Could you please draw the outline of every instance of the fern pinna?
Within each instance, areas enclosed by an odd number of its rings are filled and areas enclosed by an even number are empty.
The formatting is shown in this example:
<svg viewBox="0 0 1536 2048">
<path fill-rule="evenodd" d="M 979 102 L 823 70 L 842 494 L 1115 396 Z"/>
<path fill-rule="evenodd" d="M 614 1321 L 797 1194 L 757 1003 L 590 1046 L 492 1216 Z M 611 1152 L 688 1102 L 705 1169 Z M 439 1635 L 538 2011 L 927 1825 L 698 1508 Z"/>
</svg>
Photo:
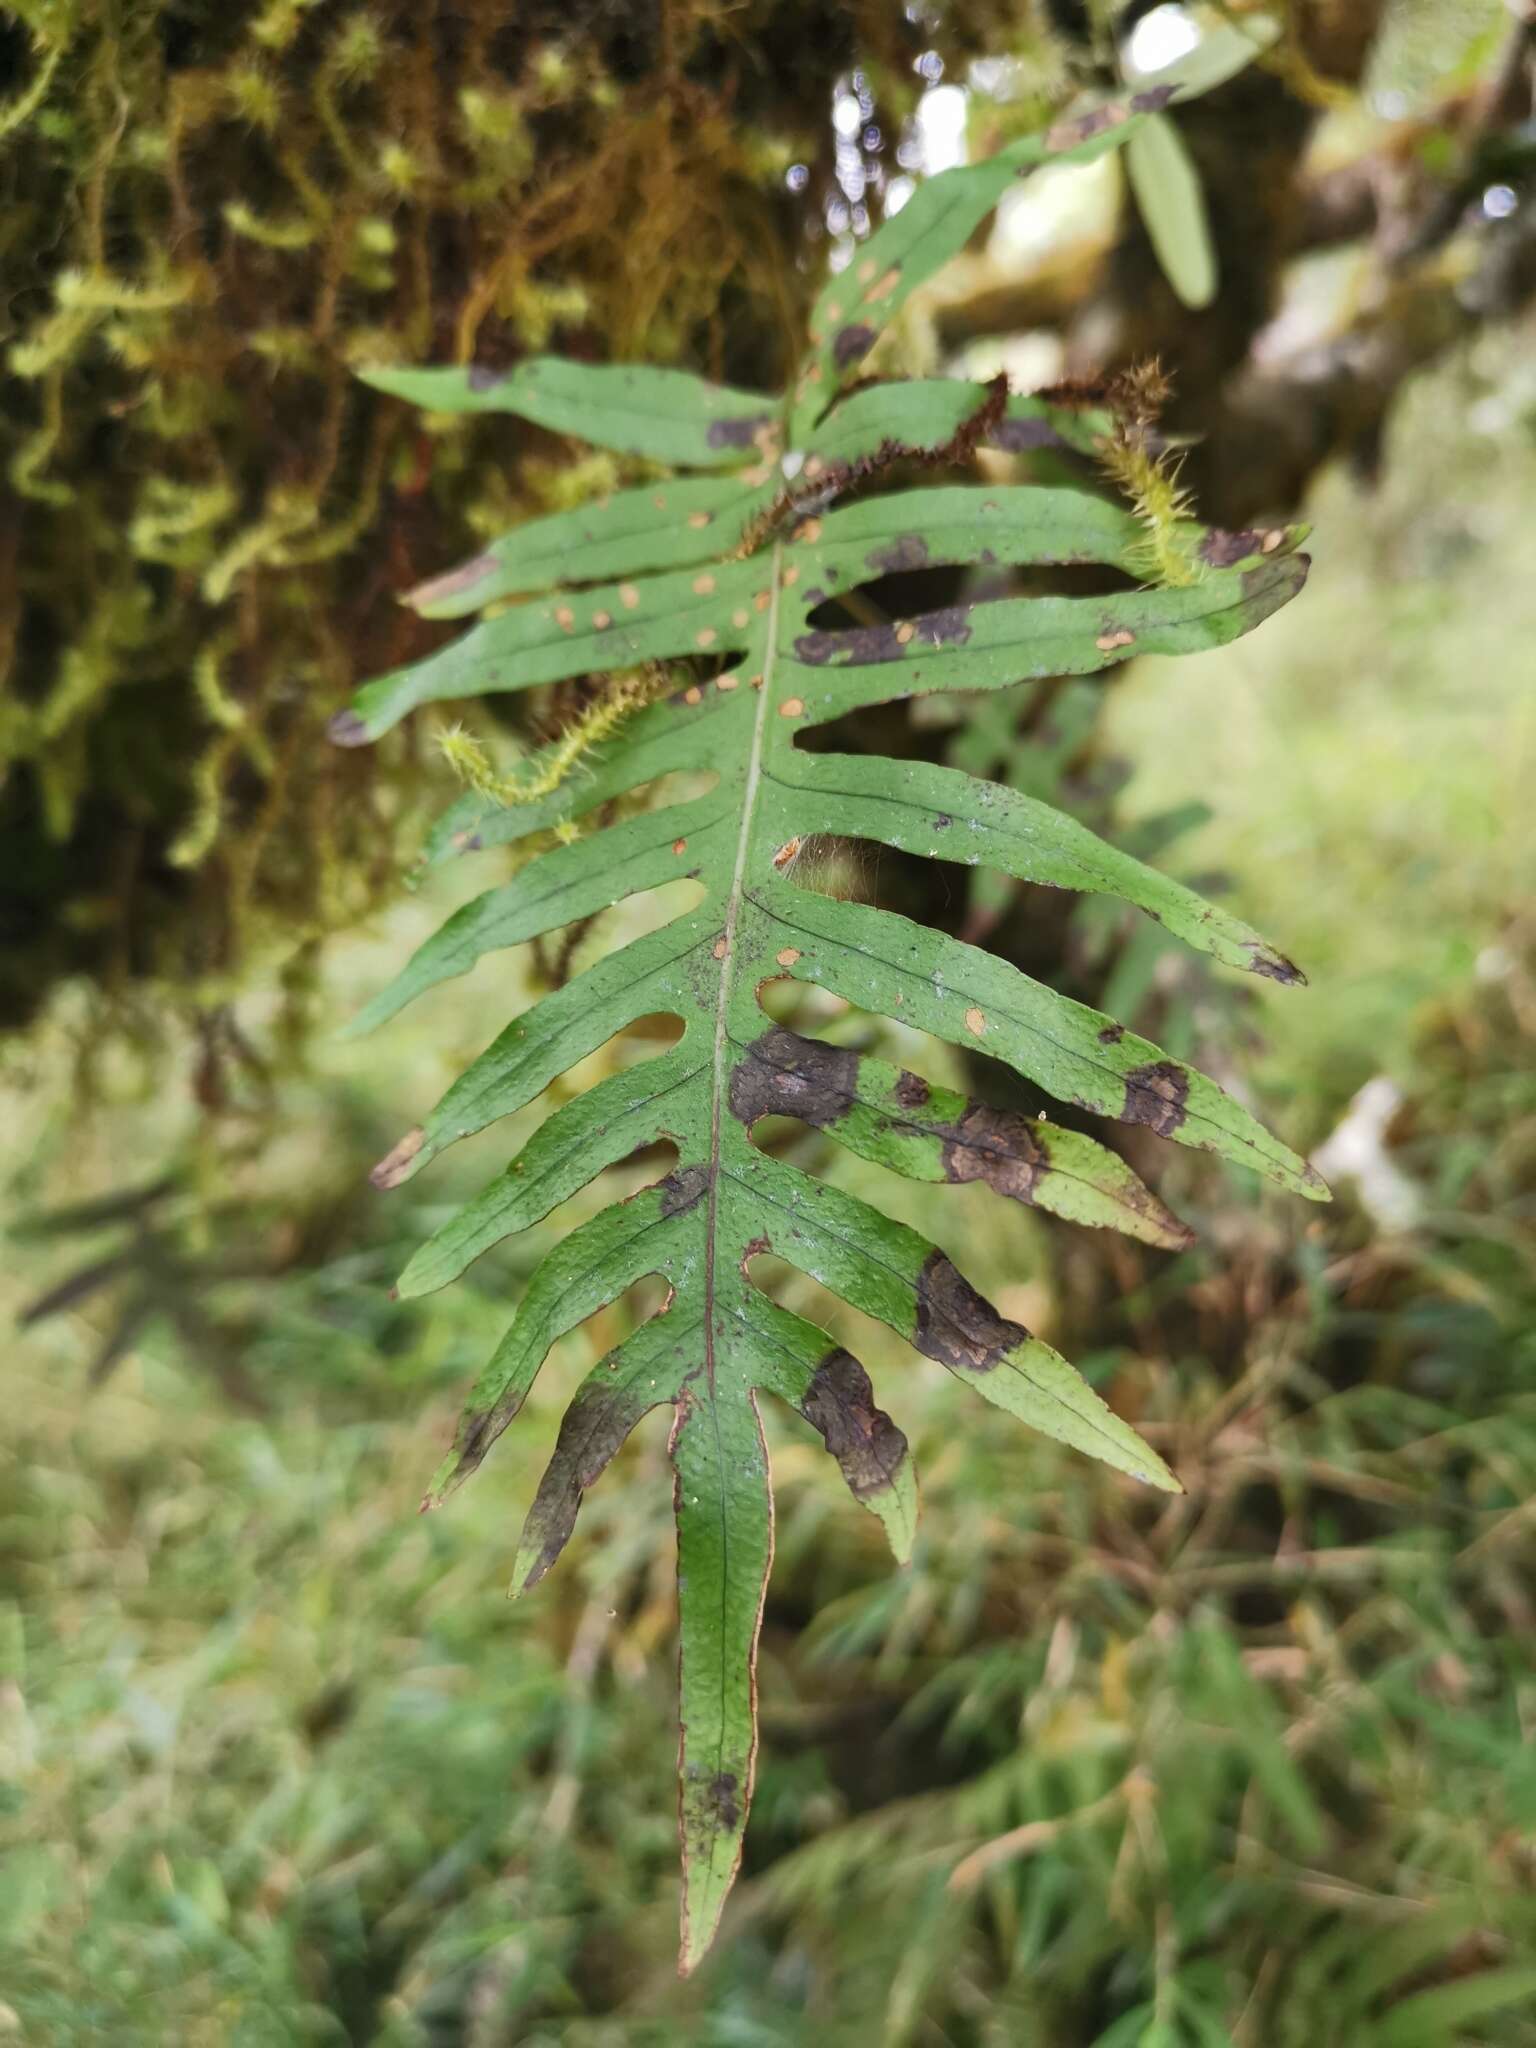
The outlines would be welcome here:
<svg viewBox="0 0 1536 2048">
<path fill-rule="evenodd" d="M 669 1283 L 668 1303 L 597 1366 L 574 1396 L 523 1532 L 513 1590 L 537 1583 L 569 1537 L 583 1496 L 641 1416 L 671 1404 L 681 1639 L 682 1967 L 707 1948 L 738 1865 L 754 1773 L 754 1654 L 772 1545 L 772 1506 L 757 1396 L 775 1393 L 819 1430 L 857 1500 L 881 1518 L 900 1559 L 912 1542 L 917 1495 L 906 1442 L 854 1357 L 751 1283 L 750 1261 L 769 1250 L 887 1325 L 979 1394 L 1045 1433 L 1165 1489 L 1177 1480 L 1053 1349 L 989 1307 L 945 1255 L 907 1227 L 753 1146 L 752 1126 L 770 1113 L 818 1127 L 864 1158 L 932 1183 L 983 1180 L 1005 1195 L 1167 1245 L 1186 1241 L 1181 1227 L 1117 1156 L 1083 1135 L 965 1099 L 914 1074 L 770 1023 L 759 992 L 786 976 L 1010 1064 L 1058 1099 L 1223 1155 L 1305 1195 L 1321 1193 L 1316 1177 L 1215 1084 L 1093 1010 L 1057 995 L 993 955 L 881 909 L 816 893 L 793 878 L 794 849 L 830 834 L 1126 900 L 1225 964 L 1290 981 L 1297 972 L 1252 931 L 1040 802 L 945 766 L 802 749 L 799 735 L 860 708 L 931 691 L 999 689 L 1027 677 L 1095 672 L 1137 653 L 1207 650 L 1250 630 L 1300 589 L 1307 567 L 1292 530 L 1224 534 L 1181 523 L 1183 577 L 1136 584 L 1146 539 L 1137 512 L 1086 486 L 917 488 L 860 497 L 856 486 L 895 457 L 991 447 L 1096 453 L 1112 425 L 1103 414 L 953 381 L 870 382 L 858 366 L 913 287 L 956 251 L 1011 182 L 1041 162 L 1089 160 L 1124 138 L 1143 107 L 1100 110 L 927 183 L 819 295 L 802 375 L 782 403 L 663 370 L 532 360 L 505 374 L 458 369 L 369 372 L 372 383 L 433 410 L 503 411 L 690 474 L 527 525 L 412 595 L 420 613 L 444 619 L 517 597 L 433 656 L 367 684 L 333 727 L 341 744 L 371 742 L 420 704 L 689 659 L 685 681 L 616 722 L 572 774 L 534 780 L 530 801 L 468 793 L 437 829 L 435 854 L 543 837 L 547 849 L 451 917 L 358 1021 L 368 1027 L 478 960 L 682 876 L 703 886 L 697 907 L 603 959 L 513 1020 L 374 1174 L 394 1187 L 455 1141 L 534 1101 L 557 1077 L 645 1014 L 672 1013 L 683 1035 L 662 1054 L 625 1067 L 550 1116 L 511 1166 L 414 1256 L 399 1283 L 412 1296 L 445 1284 L 496 1241 L 532 1225 L 611 1165 L 663 1140 L 677 1149 L 674 1171 L 570 1233 L 544 1260 L 470 1401 L 430 1504 L 471 1473 L 518 1411 L 552 1343 L 647 1275 Z M 1114 595 L 1011 597 L 885 620 L 864 600 L 830 627 L 812 615 L 897 569 L 1097 563 L 1126 572 Z M 611 802 L 681 770 L 704 792 L 612 819 Z"/>
</svg>

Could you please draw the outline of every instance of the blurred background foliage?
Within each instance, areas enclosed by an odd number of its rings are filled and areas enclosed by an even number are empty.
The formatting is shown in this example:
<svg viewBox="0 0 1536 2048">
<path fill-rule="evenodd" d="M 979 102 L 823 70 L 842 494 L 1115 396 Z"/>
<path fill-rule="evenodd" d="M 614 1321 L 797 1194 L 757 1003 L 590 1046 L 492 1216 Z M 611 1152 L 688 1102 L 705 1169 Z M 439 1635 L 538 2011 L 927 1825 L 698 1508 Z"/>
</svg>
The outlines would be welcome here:
<svg viewBox="0 0 1536 2048">
<path fill-rule="evenodd" d="M 1181 114 L 1223 281 L 1207 312 L 1180 307 L 1112 173 L 1000 218 L 909 316 L 905 363 L 1050 382 L 1160 352 L 1203 513 L 1234 521 L 1306 506 L 1319 556 L 1304 600 L 1223 655 L 1022 690 L 906 740 L 1049 797 L 1234 903 L 1308 967 L 1311 990 L 1237 992 L 1143 925 L 952 869 L 925 909 L 1244 1085 L 1339 1189 L 1320 1219 L 1165 1147 L 1134 1152 L 1202 1242 L 1169 1258 L 956 1188 L 944 1202 L 839 1156 L 818 1163 L 945 1241 L 1001 1306 L 1059 1343 L 1177 1467 L 1189 1492 L 1170 1503 L 946 1397 L 905 1347 L 783 1271 L 781 1297 L 854 1337 L 916 1448 L 926 1505 L 915 1565 L 897 1574 L 792 1419 L 769 1418 L 781 1512 L 762 1659 L 763 1754 L 745 1878 L 708 1967 L 675 1982 L 673 1567 L 661 1436 L 643 1427 L 592 1497 L 561 1573 L 517 1608 L 502 1598 L 515 1533 L 569 1390 L 645 1302 L 618 1304 L 568 1339 L 488 1470 L 439 1515 L 412 1512 L 472 1378 L 537 1258 L 589 1196 L 427 1302 L 388 1300 L 404 1253 L 520 1138 L 501 1130 L 384 1202 L 364 1171 L 557 963 L 511 955 L 359 1048 L 331 1033 L 464 889 L 454 873 L 402 892 L 423 806 L 449 794 L 417 739 L 369 755 L 325 750 L 318 735 L 356 677 L 415 648 L 392 593 L 509 524 L 608 480 L 581 449 L 504 421 L 437 433 L 348 381 L 362 356 L 645 355 L 772 387 L 814 278 L 917 178 L 1113 76 L 1147 7 L 664 5 L 348 7 L 36 0 L 0 17 L 0 215 L 10 498 L 0 509 L 0 988 L 8 1225 L 0 1309 L 15 1319 L 0 1456 L 0 2040 L 438 2048 L 948 2044 L 973 2048 L 1532 2048 L 1536 2041 L 1536 1525 L 1536 907 L 1532 895 L 1536 229 L 1530 26 L 1518 6 L 1297 0 L 1268 58 Z M 829 848 L 851 885 L 897 899 L 914 878 Z M 497 740 L 511 750 L 561 719 L 553 700 Z M 893 1049 L 942 1080 L 943 1060 L 914 1038 Z"/>
</svg>

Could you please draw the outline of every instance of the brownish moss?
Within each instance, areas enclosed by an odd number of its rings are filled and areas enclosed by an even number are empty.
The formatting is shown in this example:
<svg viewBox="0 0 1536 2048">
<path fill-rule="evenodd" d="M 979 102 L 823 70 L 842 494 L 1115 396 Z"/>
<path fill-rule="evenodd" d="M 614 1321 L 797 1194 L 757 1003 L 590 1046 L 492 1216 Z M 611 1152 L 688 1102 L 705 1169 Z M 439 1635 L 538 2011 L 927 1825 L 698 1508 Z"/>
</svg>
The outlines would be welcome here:
<svg viewBox="0 0 1536 2048">
<path fill-rule="evenodd" d="M 602 465 L 511 421 L 465 421 L 446 436 L 351 378 L 360 359 L 512 360 L 545 346 L 594 359 L 642 354 L 772 389 L 781 381 L 810 279 L 802 257 L 809 200 L 787 192 L 782 172 L 796 156 L 825 166 L 828 94 L 857 54 L 895 99 L 912 91 L 920 32 L 887 6 L 650 4 L 367 6 L 80 1 L 8 32 L 9 87 L 0 87 L 0 258 L 6 270 L 0 451 L 11 484 L 0 514 L 0 951 L 0 1026 L 23 1022 L 63 976 L 116 992 L 143 978 L 187 992 L 229 984 L 257 943 L 290 951 L 358 912 L 398 870 L 409 740 L 375 759 L 325 746 L 322 728 L 358 676 L 419 653 L 422 630 L 390 597 L 508 524 L 602 481 Z"/>
</svg>

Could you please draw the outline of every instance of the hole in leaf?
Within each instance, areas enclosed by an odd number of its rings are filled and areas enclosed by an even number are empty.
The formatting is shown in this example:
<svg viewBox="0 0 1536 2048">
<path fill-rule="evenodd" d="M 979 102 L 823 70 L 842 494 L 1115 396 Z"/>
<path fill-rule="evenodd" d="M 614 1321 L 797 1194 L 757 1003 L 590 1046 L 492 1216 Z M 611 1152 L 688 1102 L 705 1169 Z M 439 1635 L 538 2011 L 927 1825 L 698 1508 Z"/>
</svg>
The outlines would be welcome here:
<svg viewBox="0 0 1536 2048">
<path fill-rule="evenodd" d="M 963 604 L 984 603 L 999 599 L 1050 595 L 1088 599 L 1139 588 L 1135 578 L 1104 564 L 1088 562 L 1015 567 L 999 564 L 975 568 L 940 566 L 875 577 L 829 596 L 808 614 L 812 629 L 837 630 L 871 622 L 873 616 L 883 619 L 914 618 Z"/>
</svg>

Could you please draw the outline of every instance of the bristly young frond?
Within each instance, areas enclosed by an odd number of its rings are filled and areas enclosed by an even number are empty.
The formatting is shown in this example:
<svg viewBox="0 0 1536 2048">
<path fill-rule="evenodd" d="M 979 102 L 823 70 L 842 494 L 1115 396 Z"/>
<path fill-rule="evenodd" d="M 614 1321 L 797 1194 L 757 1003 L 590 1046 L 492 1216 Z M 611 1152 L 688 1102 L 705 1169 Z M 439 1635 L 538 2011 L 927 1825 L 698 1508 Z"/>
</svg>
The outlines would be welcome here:
<svg viewBox="0 0 1536 2048">
<path fill-rule="evenodd" d="M 756 1754 L 753 1667 L 773 1521 L 758 1397 L 773 1392 L 819 1431 L 858 1501 L 881 1517 L 899 1558 L 912 1544 L 916 1494 L 906 1442 L 855 1358 L 752 1284 L 750 1261 L 769 1251 L 889 1326 L 983 1397 L 1037 1429 L 1162 1489 L 1178 1488 L 1170 1470 L 1050 1346 L 993 1310 L 942 1251 L 867 1204 L 756 1148 L 750 1133 L 769 1114 L 815 1126 L 862 1158 L 926 1182 L 984 1181 L 1005 1197 L 1176 1248 L 1189 1234 L 1117 1155 L 1083 1134 L 973 1101 L 913 1073 L 770 1022 L 759 992 L 785 977 L 1007 1063 L 1058 1100 L 1216 1153 L 1305 1196 L 1325 1193 L 1314 1174 L 1213 1081 L 987 952 L 882 909 L 831 899 L 794 879 L 793 849 L 817 834 L 850 838 L 1129 902 L 1220 962 L 1291 983 L 1298 971 L 1249 928 L 1034 798 L 941 765 L 803 749 L 800 735 L 858 708 L 938 690 L 995 691 L 1030 677 L 1088 674 L 1140 653 L 1188 653 L 1229 643 L 1296 595 L 1307 572 L 1295 529 L 1229 535 L 1180 524 L 1195 577 L 1142 583 L 1143 515 L 1091 487 L 1112 420 L 1083 408 L 945 380 L 851 386 L 876 336 L 914 287 L 955 252 L 1012 181 L 1041 162 L 1085 160 L 1117 145 L 1145 107 L 1101 110 L 925 184 L 818 298 L 804 370 L 784 400 L 712 386 L 677 371 L 532 360 L 509 372 L 378 370 L 369 381 L 429 408 L 499 410 L 694 474 L 643 486 L 523 527 L 412 595 L 426 617 L 500 607 L 436 654 L 366 685 L 332 729 L 341 744 L 370 742 L 419 705 L 692 659 L 683 685 L 593 729 L 576 772 L 560 772 L 562 740 L 528 764 L 511 804 L 486 785 L 462 795 L 433 838 L 432 855 L 541 837 L 546 850 L 458 911 L 362 1014 L 364 1028 L 480 960 L 683 876 L 703 887 L 697 907 L 607 956 L 512 1020 L 374 1174 L 389 1188 L 465 1136 L 515 1111 L 641 1015 L 671 1013 L 683 1033 L 660 1057 L 621 1069 L 550 1115 L 512 1165 L 414 1255 L 399 1284 L 407 1295 L 432 1290 L 642 1147 L 669 1141 L 678 1161 L 666 1177 L 571 1232 L 538 1266 L 509 1331 L 474 1389 L 430 1504 L 471 1474 L 524 1402 L 551 1344 L 646 1275 L 669 1283 L 668 1304 L 598 1366 L 574 1397 L 517 1552 L 515 1590 L 538 1581 L 569 1536 L 584 1494 L 646 1411 L 671 1406 L 681 1633 L 683 1968 L 708 1947 L 739 1860 Z M 837 603 L 896 571 L 976 565 L 1100 564 L 1123 577 L 1103 595 L 1002 597 L 894 619 Z M 943 461 L 978 444 L 1086 455 L 1083 487 L 944 485 L 861 497 L 857 485 L 901 456 Z M 694 790 L 649 810 L 612 802 L 682 770 Z"/>
</svg>

